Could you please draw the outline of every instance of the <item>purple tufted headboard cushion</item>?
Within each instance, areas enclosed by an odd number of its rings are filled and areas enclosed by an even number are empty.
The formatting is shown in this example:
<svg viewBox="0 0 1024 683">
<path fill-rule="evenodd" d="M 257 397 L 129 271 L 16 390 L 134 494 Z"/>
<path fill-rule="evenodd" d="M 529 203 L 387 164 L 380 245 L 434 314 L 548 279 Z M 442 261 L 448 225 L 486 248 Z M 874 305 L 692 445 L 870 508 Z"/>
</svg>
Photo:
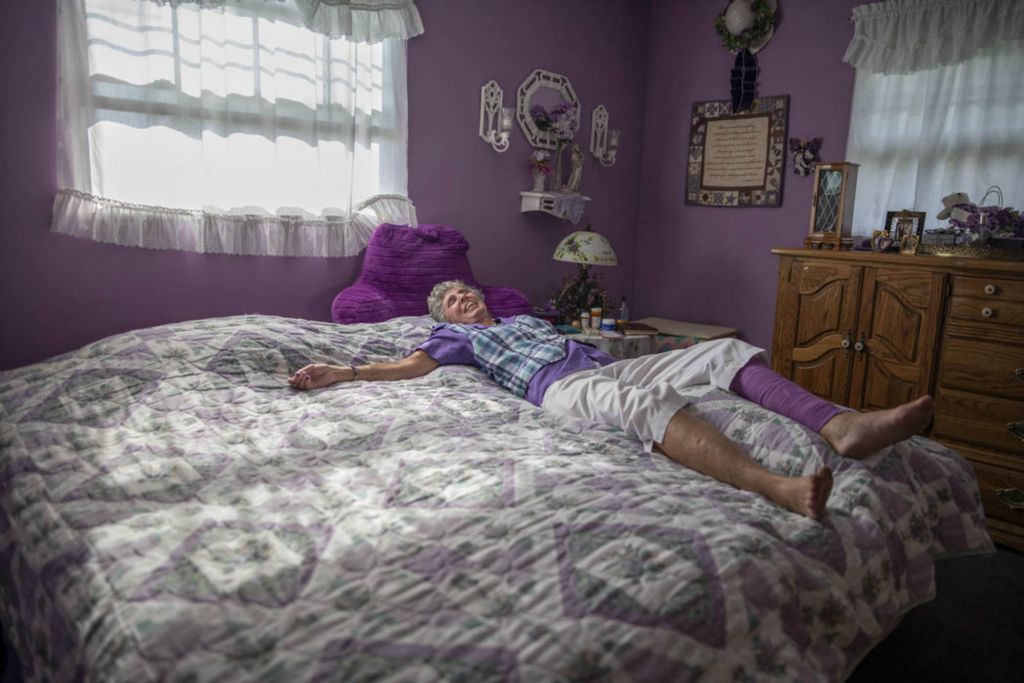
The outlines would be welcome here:
<svg viewBox="0 0 1024 683">
<path fill-rule="evenodd" d="M 362 271 L 356 282 L 339 293 L 332 303 L 332 319 L 337 323 L 356 323 L 379 322 L 398 316 L 428 314 L 426 299 L 434 285 L 445 280 L 459 279 L 482 290 L 488 310 L 495 316 L 507 316 L 532 312 L 532 308 L 527 298 L 519 291 L 511 288 L 482 286 L 473 276 L 467 257 L 469 244 L 457 230 L 443 225 L 422 225 L 416 228 L 382 223 L 371 237 L 365 252 Z"/>
</svg>

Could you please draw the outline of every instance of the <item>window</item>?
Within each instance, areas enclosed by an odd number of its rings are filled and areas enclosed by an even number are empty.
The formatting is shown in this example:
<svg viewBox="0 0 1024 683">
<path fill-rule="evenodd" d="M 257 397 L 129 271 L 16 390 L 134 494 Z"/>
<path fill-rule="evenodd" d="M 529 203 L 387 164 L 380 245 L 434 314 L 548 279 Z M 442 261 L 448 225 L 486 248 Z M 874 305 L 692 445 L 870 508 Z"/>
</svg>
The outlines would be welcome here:
<svg viewBox="0 0 1024 683">
<path fill-rule="evenodd" d="M 963 63 L 907 74 L 889 75 L 857 70 L 847 150 L 848 159 L 860 164 L 853 231 L 863 235 L 880 228 L 887 211 L 913 209 L 926 212 L 929 227 L 941 222 L 933 217 L 942 209 L 941 198 L 954 192 L 965 191 L 973 202 L 979 202 L 988 186 L 1001 186 L 1006 204 L 1020 208 L 1024 203 L 1024 169 L 1020 162 L 1024 147 L 1024 50 L 1011 42 L 989 49 Z"/>
<path fill-rule="evenodd" d="M 357 254 L 378 221 L 416 223 L 407 199 L 405 41 L 395 38 L 368 44 L 332 37 L 307 29 L 294 1 L 238 0 L 207 9 L 200 5 L 118 0 L 61 0 L 61 160 L 54 230 L 122 244 L 216 252 L 327 256 Z"/>
<path fill-rule="evenodd" d="M 972 202 L 980 202 L 989 186 L 1001 186 L 1005 204 L 1019 208 L 1024 204 L 1024 168 L 1019 161 L 1024 150 L 1024 48 L 1018 39 L 1024 29 L 1024 4 L 1009 0 L 936 0 L 927 3 L 908 0 L 867 5 L 855 9 L 856 33 L 846 57 L 857 69 L 846 158 L 860 164 L 854 219 L 854 233 L 867 234 L 881 227 L 886 212 L 907 209 L 926 211 L 928 228 L 943 223 L 934 217 L 943 207 L 941 198 L 955 192 L 967 192 Z"/>
</svg>

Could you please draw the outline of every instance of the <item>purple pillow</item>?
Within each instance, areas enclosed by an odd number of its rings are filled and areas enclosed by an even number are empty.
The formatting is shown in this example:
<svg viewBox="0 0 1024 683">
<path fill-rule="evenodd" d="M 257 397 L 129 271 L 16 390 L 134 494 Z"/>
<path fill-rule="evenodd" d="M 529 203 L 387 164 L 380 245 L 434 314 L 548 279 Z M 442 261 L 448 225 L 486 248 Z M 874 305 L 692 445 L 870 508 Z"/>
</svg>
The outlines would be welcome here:
<svg viewBox="0 0 1024 683">
<path fill-rule="evenodd" d="M 342 290 L 335 298 L 332 305 L 332 319 L 338 323 L 380 322 L 398 316 L 428 314 L 426 299 L 434 285 L 441 281 L 458 279 L 483 291 L 487 307 L 493 316 L 507 316 L 532 312 L 532 308 L 526 297 L 519 291 L 511 288 L 483 286 L 474 278 L 467 256 L 469 244 L 458 230 L 442 225 L 422 225 L 416 228 L 382 223 L 373 234 L 366 249 L 361 273 L 354 284 Z"/>
</svg>

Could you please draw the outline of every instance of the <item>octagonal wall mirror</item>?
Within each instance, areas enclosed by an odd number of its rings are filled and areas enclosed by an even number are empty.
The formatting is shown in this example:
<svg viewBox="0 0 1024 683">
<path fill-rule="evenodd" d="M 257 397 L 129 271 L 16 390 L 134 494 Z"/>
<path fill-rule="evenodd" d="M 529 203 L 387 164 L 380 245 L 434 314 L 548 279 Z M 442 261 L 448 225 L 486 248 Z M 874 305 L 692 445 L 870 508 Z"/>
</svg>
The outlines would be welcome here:
<svg viewBox="0 0 1024 683">
<path fill-rule="evenodd" d="M 580 107 L 578 98 L 567 76 L 536 68 L 520 85 L 517 92 L 517 117 L 523 133 L 530 144 L 536 148 L 553 150 L 557 149 L 557 138 L 553 132 L 540 130 L 530 112 L 531 108 L 540 105 L 547 111 L 562 101 L 569 102 L 576 106 L 577 118 L 579 115 Z"/>
</svg>

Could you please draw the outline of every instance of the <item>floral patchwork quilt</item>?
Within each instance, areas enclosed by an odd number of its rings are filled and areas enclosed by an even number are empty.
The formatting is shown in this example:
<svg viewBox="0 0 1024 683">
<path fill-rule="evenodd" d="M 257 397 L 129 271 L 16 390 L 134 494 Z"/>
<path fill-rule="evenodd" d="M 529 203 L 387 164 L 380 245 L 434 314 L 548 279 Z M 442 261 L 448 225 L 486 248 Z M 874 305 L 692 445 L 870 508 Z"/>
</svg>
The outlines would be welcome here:
<svg viewBox="0 0 1024 683">
<path fill-rule="evenodd" d="M 974 475 L 961 456 L 917 436 L 862 462 L 841 461 L 814 432 L 734 396 L 707 386 L 690 389 L 691 407 L 775 471 L 802 475 L 826 462 L 837 474 L 826 518 L 814 522 L 649 453 L 614 428 L 555 416 L 507 394 L 469 367 L 446 367 L 412 381 L 342 384 L 312 392 L 293 391 L 287 375 L 309 362 L 362 363 L 402 358 L 430 333 L 428 318 L 400 318 L 382 324 L 349 326 L 252 315 L 175 324 L 117 335 L 48 361 L 0 374 L 0 619 L 31 680 L 176 681 L 344 681 L 841 680 L 909 609 L 934 595 L 933 561 L 943 555 L 991 552 Z"/>
</svg>

